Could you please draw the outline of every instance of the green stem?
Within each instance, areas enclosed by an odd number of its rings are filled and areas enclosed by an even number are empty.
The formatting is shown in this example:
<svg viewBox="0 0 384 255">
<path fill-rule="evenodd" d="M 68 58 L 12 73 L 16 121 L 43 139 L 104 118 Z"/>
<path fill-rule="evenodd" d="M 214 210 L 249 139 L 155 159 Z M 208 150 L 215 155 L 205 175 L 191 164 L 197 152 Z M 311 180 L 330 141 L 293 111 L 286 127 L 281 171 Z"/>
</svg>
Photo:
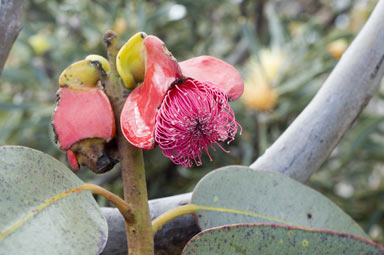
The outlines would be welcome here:
<svg viewBox="0 0 384 255">
<path fill-rule="evenodd" d="M 134 218 L 132 211 L 133 211 L 129 204 L 118 196 L 111 192 L 99 186 L 98 185 L 85 183 L 85 184 L 81 186 L 74 189 L 73 188 L 73 192 L 84 190 L 88 190 L 92 192 L 92 193 L 96 195 L 100 195 L 104 197 L 108 200 L 113 203 L 123 216 L 126 222 L 130 222 L 133 221 L 133 216 Z"/>
<path fill-rule="evenodd" d="M 282 219 L 255 213 L 236 209 L 207 206 L 191 204 L 181 206 L 168 211 L 164 213 L 157 218 L 152 222 L 153 233 L 155 234 L 157 231 L 161 229 L 164 224 L 175 218 L 183 215 L 195 213 L 195 212 L 200 210 L 211 211 L 221 212 L 232 213 L 250 216 L 264 219 L 269 221 L 273 221 L 288 225 L 295 225 L 295 224 Z"/>
<path fill-rule="evenodd" d="M 3 232 L 0 232 L 0 240 L 16 230 L 31 218 L 42 210 L 56 201 L 69 195 L 75 192 L 79 192 L 85 190 L 90 191 L 94 194 L 101 195 L 113 203 L 119 210 L 125 219 L 126 222 L 129 222 L 133 220 L 132 210 L 128 204 L 123 200 L 119 197 L 105 189 L 97 185 L 91 184 L 84 184 L 84 185 L 70 189 L 57 195 L 46 201 L 34 209 L 24 217 L 13 225 L 10 228 Z"/>
<path fill-rule="evenodd" d="M 126 226 L 128 246 L 128 255 L 154 255 L 154 242 L 149 209 L 143 156 L 141 150 L 131 145 L 124 137 L 120 128 L 120 116 L 122 107 L 128 91 L 122 86 L 116 69 L 117 43 L 117 35 L 112 31 L 107 31 L 104 37 L 104 40 L 107 47 L 110 69 L 106 86 L 106 92 L 111 102 L 116 122 L 117 131 L 116 136 L 120 158 L 120 164 L 123 182 L 124 194 L 124 199 L 132 209 L 133 221 L 126 222 Z"/>
<path fill-rule="evenodd" d="M 153 234 L 155 235 L 163 226 L 164 225 L 171 220 L 180 216 L 193 213 L 202 208 L 199 208 L 201 207 L 192 204 L 188 204 L 188 205 L 181 206 L 170 210 L 162 214 L 154 220 L 152 222 Z"/>
</svg>

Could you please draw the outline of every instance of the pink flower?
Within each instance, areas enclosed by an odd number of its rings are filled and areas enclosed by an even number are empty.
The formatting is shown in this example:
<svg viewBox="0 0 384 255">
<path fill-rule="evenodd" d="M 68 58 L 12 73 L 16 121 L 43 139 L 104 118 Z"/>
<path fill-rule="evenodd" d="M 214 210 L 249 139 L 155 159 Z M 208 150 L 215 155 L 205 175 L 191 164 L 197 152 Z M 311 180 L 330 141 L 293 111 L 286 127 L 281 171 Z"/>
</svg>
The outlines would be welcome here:
<svg viewBox="0 0 384 255">
<path fill-rule="evenodd" d="M 243 92 L 243 82 L 240 75 L 235 68 L 221 60 L 207 56 L 202 56 L 178 63 L 165 47 L 162 41 L 153 36 L 148 36 L 143 40 L 146 52 L 145 73 L 144 82 L 132 91 L 124 105 L 121 116 L 121 127 L 124 135 L 130 143 L 139 148 L 150 149 L 157 143 L 165 156 L 171 159 L 173 163 L 187 167 L 191 167 L 193 161 L 197 166 L 202 164 L 201 158 L 204 150 L 211 159 L 208 149 L 209 146 L 214 150 L 213 144 L 227 152 L 219 143 L 225 141 L 232 142 L 240 124 L 236 122 L 234 114 L 229 104 L 229 100 L 237 100 Z"/>
</svg>

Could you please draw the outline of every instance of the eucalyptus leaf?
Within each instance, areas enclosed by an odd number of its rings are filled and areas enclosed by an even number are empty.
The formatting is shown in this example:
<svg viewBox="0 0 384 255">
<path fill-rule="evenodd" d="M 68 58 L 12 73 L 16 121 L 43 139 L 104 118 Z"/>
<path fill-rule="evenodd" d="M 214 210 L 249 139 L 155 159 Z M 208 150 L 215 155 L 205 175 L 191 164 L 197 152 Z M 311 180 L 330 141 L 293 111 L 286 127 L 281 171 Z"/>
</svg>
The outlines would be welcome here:
<svg viewBox="0 0 384 255">
<path fill-rule="evenodd" d="M 264 255 L 293 255 L 302 254 L 300 255 L 327 254 L 332 255 L 336 254 L 341 255 L 382 255 L 384 251 L 383 247 L 363 238 L 347 234 L 321 230 L 281 226 L 273 224 L 241 224 L 218 227 L 201 232 L 191 239 L 184 249 L 182 255 L 189 255 L 196 254 L 203 255 L 207 254 L 212 255 L 216 254 L 225 255 L 231 255 L 238 254 L 251 255 L 255 254 Z"/>
<path fill-rule="evenodd" d="M 277 223 L 289 225 L 324 229 L 348 233 L 368 238 L 360 226 L 331 201 L 316 191 L 284 175 L 277 172 L 257 170 L 242 166 L 229 166 L 214 171 L 205 176 L 197 185 L 193 193 L 191 203 L 197 205 L 224 208 L 228 208 L 252 213 L 247 215 L 242 213 L 235 213 L 201 210 L 197 212 L 198 223 L 203 230 L 214 227 L 231 224 L 242 223 Z M 260 215 L 260 217 L 254 215 Z"/>
<path fill-rule="evenodd" d="M 58 195 L 75 187 L 83 185 L 82 181 L 60 162 L 41 152 L 26 147 L 10 146 L 2 146 L 0 150 L 0 254 L 22 255 L 26 254 L 33 255 L 48 254 L 52 255 L 85 254 L 97 254 L 101 253 L 106 243 L 108 232 L 106 221 L 92 195 L 89 191 L 76 192 L 54 201 L 24 222 L 23 221 L 27 215 L 36 212 L 41 205 Z"/>
</svg>

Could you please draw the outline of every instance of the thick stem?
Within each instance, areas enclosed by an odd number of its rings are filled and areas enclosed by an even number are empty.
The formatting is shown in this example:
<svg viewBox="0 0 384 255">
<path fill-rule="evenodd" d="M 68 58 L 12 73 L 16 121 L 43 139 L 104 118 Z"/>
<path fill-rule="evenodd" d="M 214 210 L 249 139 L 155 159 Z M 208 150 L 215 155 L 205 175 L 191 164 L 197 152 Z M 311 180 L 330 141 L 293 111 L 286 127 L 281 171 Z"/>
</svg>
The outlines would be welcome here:
<svg viewBox="0 0 384 255">
<path fill-rule="evenodd" d="M 183 248 L 190 239 L 195 235 L 201 231 L 196 224 L 193 216 L 189 214 L 175 218 L 171 221 L 166 223 L 155 235 L 155 254 L 181 254 Z M 128 250 L 125 232 L 124 218 L 122 216 L 116 208 L 102 208 L 103 213 L 108 223 L 108 238 L 107 243 L 102 255 L 126 255 Z M 191 193 L 180 195 L 170 197 L 152 200 L 149 201 L 150 212 L 152 220 L 158 217 L 162 214 L 171 209 L 188 204 L 191 199 Z"/>
<path fill-rule="evenodd" d="M 133 221 L 126 222 L 126 226 L 128 246 L 128 255 L 150 255 L 154 254 L 154 242 L 148 203 L 147 191 L 143 158 L 141 150 L 132 146 L 124 137 L 120 128 L 120 115 L 127 91 L 121 84 L 116 68 L 117 42 L 116 34 L 109 30 L 104 37 L 108 52 L 108 56 L 111 66 L 106 87 L 106 92 L 111 102 L 116 121 L 117 131 L 116 136 L 120 158 L 120 164 L 124 188 L 124 200 L 132 207 Z"/>
</svg>

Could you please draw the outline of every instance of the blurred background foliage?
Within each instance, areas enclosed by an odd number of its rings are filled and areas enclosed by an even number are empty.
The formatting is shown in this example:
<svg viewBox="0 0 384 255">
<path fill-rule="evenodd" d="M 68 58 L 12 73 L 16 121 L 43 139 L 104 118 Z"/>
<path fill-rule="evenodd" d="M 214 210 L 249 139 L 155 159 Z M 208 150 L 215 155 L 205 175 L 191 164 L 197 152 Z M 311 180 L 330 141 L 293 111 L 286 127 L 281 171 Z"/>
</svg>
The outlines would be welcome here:
<svg viewBox="0 0 384 255">
<path fill-rule="evenodd" d="M 92 53 L 106 55 L 102 39 L 105 31 L 112 28 L 119 34 L 121 46 L 134 32 L 141 31 L 160 37 L 179 61 L 198 55 L 210 55 L 223 59 L 236 66 L 242 74 L 246 83 L 246 92 L 241 99 L 232 103 L 238 121 L 243 127 L 242 134 L 226 148 L 232 152 L 228 154 L 218 149 L 214 154 L 212 163 L 205 155 L 202 167 L 186 168 L 174 165 L 162 155 L 158 148 L 144 152 L 150 199 L 191 191 L 198 180 L 212 169 L 232 164 L 250 165 L 281 134 L 311 100 L 356 34 L 362 27 L 377 1 L 361 0 L 255 0 L 217 0 L 143 1 L 29 0 L 26 5 L 24 27 L 11 52 L 0 80 L 0 145 L 9 144 L 28 146 L 45 152 L 66 163 L 64 153 L 57 148 L 52 139 L 51 116 L 55 106 L 55 93 L 58 88 L 57 79 L 61 71 L 71 63 Z M 309 184 L 333 200 L 362 225 L 375 241 L 384 243 L 384 85 L 380 84 L 380 89 L 324 165 L 311 179 Z M 122 185 L 117 167 L 111 171 L 97 176 L 84 168 L 75 173 L 85 180 L 101 185 L 121 195 Z M 99 203 L 104 206 L 108 205 L 106 201 L 99 197 Z"/>
</svg>

